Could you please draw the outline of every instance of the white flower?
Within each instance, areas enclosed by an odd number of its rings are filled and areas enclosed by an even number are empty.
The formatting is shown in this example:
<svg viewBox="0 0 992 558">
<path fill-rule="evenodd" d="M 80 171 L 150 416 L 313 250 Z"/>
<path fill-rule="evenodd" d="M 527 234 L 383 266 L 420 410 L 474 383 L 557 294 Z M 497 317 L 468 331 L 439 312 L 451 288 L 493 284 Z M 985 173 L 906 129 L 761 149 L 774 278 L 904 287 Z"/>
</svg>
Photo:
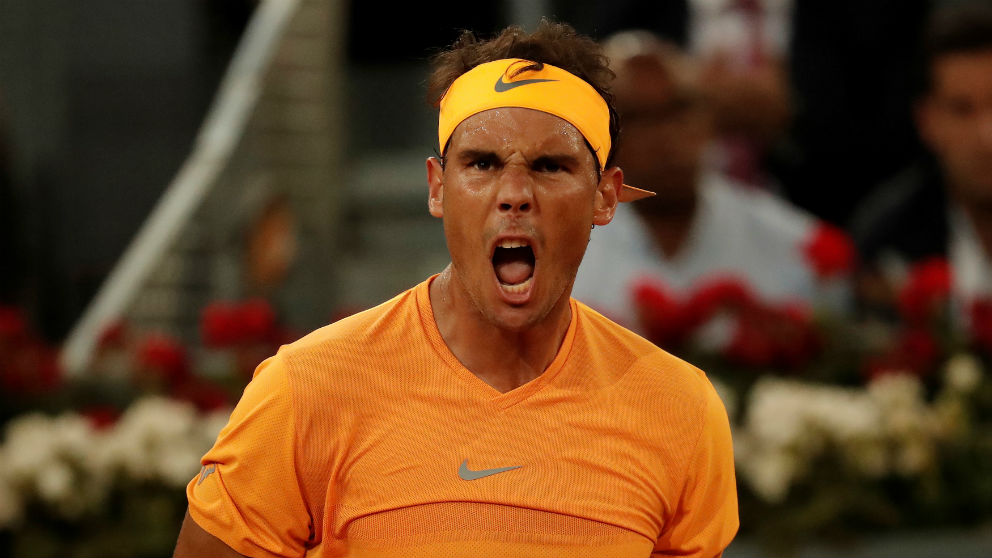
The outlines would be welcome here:
<svg viewBox="0 0 992 558">
<path fill-rule="evenodd" d="M 908 374 L 896 374 L 883 374 L 869 384 L 868 391 L 872 398 L 885 410 L 900 409 L 916 409 L 923 403 L 923 387 L 920 381 L 916 376 Z"/>
<path fill-rule="evenodd" d="M 101 459 L 108 467 L 122 471 L 130 478 L 141 481 L 160 482 L 177 487 L 183 486 L 194 476 L 199 467 L 199 459 L 214 440 L 205 438 L 203 424 L 192 405 L 160 397 L 147 397 L 133 404 L 125 413 L 111 435 Z"/>
<path fill-rule="evenodd" d="M 983 374 L 980 363 L 973 355 L 967 354 L 958 354 L 953 357 L 947 362 L 944 372 L 944 379 L 948 388 L 954 391 L 967 394 L 975 390 L 981 382 Z"/>
<path fill-rule="evenodd" d="M 896 455 L 895 465 L 896 469 L 901 475 L 909 477 L 919 475 L 929 467 L 933 461 L 935 452 L 933 444 L 928 440 L 921 438 L 917 438 L 901 445 Z"/>
<path fill-rule="evenodd" d="M 6 441 L 3 451 L 5 455 L 5 475 L 8 486 L 17 491 L 21 501 L 38 500 L 62 518 L 76 518 L 101 502 L 105 493 L 102 472 L 93 462 L 92 455 L 99 451 L 103 436 L 95 432 L 87 420 L 75 414 L 67 413 L 57 417 L 48 417 L 35 412 L 10 421 L 6 431 Z"/>
<path fill-rule="evenodd" d="M 156 476 L 171 487 L 180 488 L 186 486 L 200 468 L 200 458 L 204 452 L 198 444 L 186 443 L 173 446 L 170 451 L 164 451 L 159 454 L 155 469 Z"/>
<path fill-rule="evenodd" d="M 59 517 L 71 520 L 93 513 L 105 500 L 113 483 L 121 477 L 180 489 L 196 476 L 200 458 L 211 446 L 220 430 L 227 422 L 230 410 L 200 417 L 191 405 L 160 397 L 148 397 L 134 403 L 109 431 L 96 431 L 86 419 L 71 412 L 54 418 L 33 412 L 8 422 L 0 451 L 0 529 L 14 525 L 21 520 L 26 505 L 40 504 Z"/>
<path fill-rule="evenodd" d="M 21 498 L 8 479 L 7 474 L 8 469 L 3 449 L 4 448 L 0 447 L 0 530 L 15 525 L 20 519 L 23 512 Z"/>
<path fill-rule="evenodd" d="M 57 450 L 55 445 L 56 439 L 52 433 L 51 418 L 39 413 L 32 413 L 11 420 L 6 427 L 5 446 L 7 476 L 17 485 L 32 484 L 37 469 L 55 457 Z"/>
<path fill-rule="evenodd" d="M 879 408 L 860 390 L 824 386 L 820 386 L 813 390 L 805 406 L 807 421 L 812 425 L 823 430 L 829 440 L 842 444 L 850 443 L 857 440 L 876 439 L 880 437 L 881 432 Z"/>
<path fill-rule="evenodd" d="M 746 428 L 760 443 L 776 447 L 784 447 L 796 444 L 804 434 L 804 426 L 802 422 L 804 399 L 801 385 L 794 382 L 764 378 L 758 381 L 752 389 L 749 400 L 748 413 L 745 424 Z"/>
<path fill-rule="evenodd" d="M 758 495 L 770 503 L 778 503 L 784 500 L 787 495 L 792 482 L 798 471 L 798 462 L 794 455 L 784 451 L 763 451 L 752 454 L 749 459 L 740 464 L 741 473 Z"/>
<path fill-rule="evenodd" d="M 67 499 L 72 491 L 74 476 L 72 470 L 65 462 L 52 460 L 40 466 L 35 481 L 36 489 L 41 498 L 49 503 L 56 504 Z"/>
<path fill-rule="evenodd" d="M 206 441 L 207 449 L 212 446 L 222 429 L 226 426 L 230 419 L 231 409 L 212 411 L 203 418 L 201 430 L 201 437 Z"/>
</svg>

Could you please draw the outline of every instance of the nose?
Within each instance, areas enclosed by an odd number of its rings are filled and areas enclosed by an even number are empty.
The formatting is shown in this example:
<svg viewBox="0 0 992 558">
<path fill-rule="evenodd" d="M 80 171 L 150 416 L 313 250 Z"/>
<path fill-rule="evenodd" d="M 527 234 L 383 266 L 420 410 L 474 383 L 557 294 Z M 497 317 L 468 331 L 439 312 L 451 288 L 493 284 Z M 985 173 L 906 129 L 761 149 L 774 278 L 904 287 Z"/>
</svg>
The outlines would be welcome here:
<svg viewBox="0 0 992 558">
<path fill-rule="evenodd" d="M 498 188 L 497 201 L 500 212 L 505 213 L 524 213 L 532 211 L 534 204 L 534 192 L 532 180 L 528 172 L 524 169 L 515 168 L 515 166 L 508 166 L 504 171 L 498 182 Z"/>
</svg>

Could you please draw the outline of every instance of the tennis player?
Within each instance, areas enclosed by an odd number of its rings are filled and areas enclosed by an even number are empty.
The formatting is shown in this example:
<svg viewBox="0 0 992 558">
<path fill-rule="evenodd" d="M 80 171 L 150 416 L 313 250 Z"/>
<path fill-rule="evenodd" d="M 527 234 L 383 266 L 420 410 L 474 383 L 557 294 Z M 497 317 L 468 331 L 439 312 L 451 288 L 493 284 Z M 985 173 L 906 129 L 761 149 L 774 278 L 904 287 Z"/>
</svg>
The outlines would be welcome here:
<svg viewBox="0 0 992 558">
<path fill-rule="evenodd" d="M 726 412 L 704 373 L 615 324 L 569 296 L 593 226 L 609 224 L 618 203 L 651 194 L 624 185 L 622 171 L 611 163 L 619 129 L 608 86 L 612 75 L 596 43 L 561 24 L 544 23 L 532 35 L 511 27 L 487 42 L 467 33 L 448 51 L 436 57 L 432 81 L 439 104 L 438 155 L 427 160 L 429 213 L 442 220 L 452 263 L 444 270 L 383 304 L 313 332 L 263 362 L 187 490 L 189 510 L 179 536 L 175 556 L 718 556 L 733 538 L 738 522 L 731 439 Z"/>
</svg>

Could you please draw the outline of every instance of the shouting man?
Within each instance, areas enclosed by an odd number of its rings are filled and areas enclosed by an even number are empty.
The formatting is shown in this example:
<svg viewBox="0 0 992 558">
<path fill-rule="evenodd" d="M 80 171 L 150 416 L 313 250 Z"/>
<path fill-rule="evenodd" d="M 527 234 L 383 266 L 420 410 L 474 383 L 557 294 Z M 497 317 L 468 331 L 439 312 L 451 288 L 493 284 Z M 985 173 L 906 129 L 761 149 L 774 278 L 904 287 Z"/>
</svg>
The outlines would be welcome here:
<svg viewBox="0 0 992 558">
<path fill-rule="evenodd" d="M 189 509 L 175 555 L 322 556 L 716 556 L 735 535 L 738 523 L 731 439 L 726 411 L 704 374 L 569 297 L 593 225 L 608 225 L 618 203 L 651 194 L 624 185 L 622 171 L 611 162 L 619 128 L 608 87 L 612 74 L 597 44 L 565 25 L 545 23 L 532 35 L 511 27 L 489 42 L 467 33 L 436 59 L 431 83 L 439 100 L 439 157 L 428 159 L 429 211 L 442 221 L 452 263 L 443 271 L 382 305 L 323 328 L 285 347 L 262 364 L 188 489 Z"/>
</svg>

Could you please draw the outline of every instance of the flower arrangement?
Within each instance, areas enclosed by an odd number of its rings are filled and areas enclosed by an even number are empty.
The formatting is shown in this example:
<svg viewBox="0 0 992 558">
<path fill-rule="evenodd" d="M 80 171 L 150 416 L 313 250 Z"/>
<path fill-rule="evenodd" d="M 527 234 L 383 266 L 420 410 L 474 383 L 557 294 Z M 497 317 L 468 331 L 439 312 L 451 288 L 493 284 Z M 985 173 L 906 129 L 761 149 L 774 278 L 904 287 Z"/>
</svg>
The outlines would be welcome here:
<svg viewBox="0 0 992 558">
<path fill-rule="evenodd" d="M 199 461 L 229 417 L 229 408 L 200 414 L 192 404 L 158 396 L 144 396 L 133 403 L 114 424 L 100 427 L 99 423 L 72 411 L 53 416 L 33 412 L 10 421 L 4 430 L 4 442 L 0 449 L 0 530 L 19 534 L 10 538 L 7 555 L 107 555 L 166 554 L 175 537 L 185 509 L 184 488 L 199 468 Z"/>
<path fill-rule="evenodd" d="M 850 322 L 800 304 L 767 304 L 738 279 L 720 276 L 699 284 L 687 297 L 677 297 L 656 279 L 644 279 L 632 287 L 643 331 L 653 342 L 704 367 L 731 415 L 741 508 L 742 536 L 759 538 L 771 552 L 786 552 L 811 539 L 845 540 L 868 531 L 992 522 L 992 381 L 987 373 L 992 356 L 992 300 L 971 301 L 954 321 L 947 262 L 932 259 L 911 270 L 906 285 L 893 296 L 893 322 Z M 262 300 L 211 303 L 201 312 L 199 340 L 185 343 L 161 332 L 138 333 L 122 322 L 104 331 L 89 381 L 66 383 L 57 367 L 54 350 L 34 335 L 16 309 L 0 309 L 0 555 L 167 555 L 171 550 L 186 505 L 184 490 L 256 365 L 293 336 L 280 327 L 275 311 Z M 810 241 L 807 252 L 827 281 L 850 263 L 850 254 L 829 228 Z"/>
<path fill-rule="evenodd" d="M 186 507 L 185 487 L 200 467 L 199 459 L 211 446 L 257 364 L 293 335 L 279 325 L 275 311 L 262 299 L 235 302 L 218 302 L 208 305 L 201 314 L 201 338 L 191 344 L 159 331 L 139 332 L 125 322 L 114 323 L 102 333 L 91 369 L 83 378 L 67 382 L 58 368 L 54 351 L 33 333 L 17 309 L 0 307 L 0 497 L 0 555 L 66 556 L 71 555 L 127 556 L 171 554 Z"/>
<path fill-rule="evenodd" d="M 831 314 L 794 304 L 772 304 L 759 300 L 740 279 L 712 278 L 678 299 L 655 278 L 644 278 L 632 287 L 643 333 L 659 346 L 701 365 L 709 374 L 730 413 L 735 448 L 743 534 L 760 538 L 772 552 L 794 552 L 798 544 L 819 538 L 830 541 L 849 540 L 870 530 L 972 525 L 992 522 L 992 380 L 987 372 L 992 355 L 992 301 L 971 301 L 964 320 L 955 320 L 948 262 L 934 258 L 910 268 L 906 283 L 893 296 L 892 320 L 841 320 Z M 844 256 L 822 239 L 809 249 L 825 261 L 821 269 L 832 274 Z"/>
</svg>

